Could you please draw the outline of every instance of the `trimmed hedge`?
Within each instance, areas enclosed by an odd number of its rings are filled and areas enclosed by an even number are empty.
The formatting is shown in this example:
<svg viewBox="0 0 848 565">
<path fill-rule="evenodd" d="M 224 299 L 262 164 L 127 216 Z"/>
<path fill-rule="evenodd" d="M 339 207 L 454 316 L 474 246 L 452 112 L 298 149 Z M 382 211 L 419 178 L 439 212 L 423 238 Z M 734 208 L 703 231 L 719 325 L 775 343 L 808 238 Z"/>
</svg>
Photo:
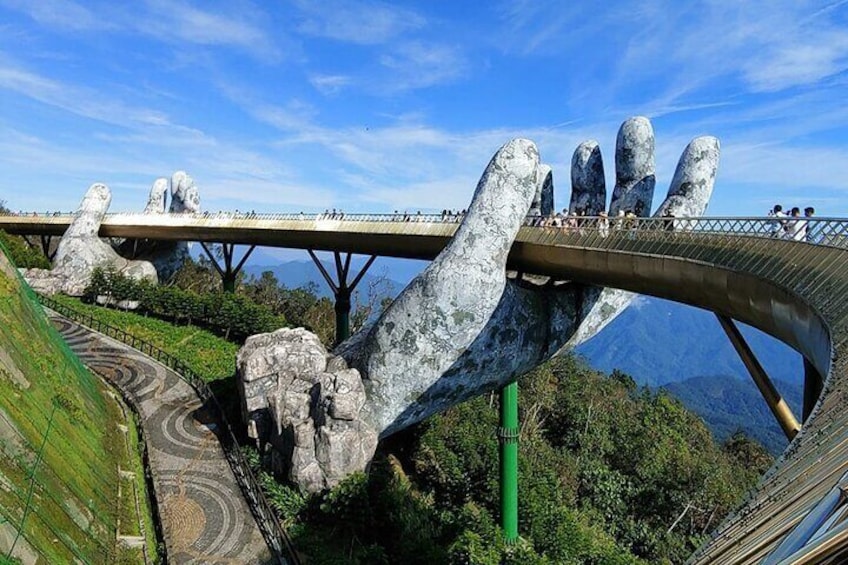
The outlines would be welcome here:
<svg viewBox="0 0 848 565">
<path fill-rule="evenodd" d="M 95 302 L 98 297 L 106 297 L 108 303 L 138 302 L 137 312 L 144 313 L 180 324 L 202 325 L 223 334 L 228 340 L 241 341 L 254 334 L 269 332 L 288 325 L 284 317 L 273 313 L 268 307 L 256 303 L 243 295 L 219 292 L 209 293 L 197 293 L 170 286 L 160 286 L 144 281 L 133 280 L 111 269 L 97 269 L 93 272 L 91 281 L 85 291 L 83 298 L 86 302 Z"/>
</svg>

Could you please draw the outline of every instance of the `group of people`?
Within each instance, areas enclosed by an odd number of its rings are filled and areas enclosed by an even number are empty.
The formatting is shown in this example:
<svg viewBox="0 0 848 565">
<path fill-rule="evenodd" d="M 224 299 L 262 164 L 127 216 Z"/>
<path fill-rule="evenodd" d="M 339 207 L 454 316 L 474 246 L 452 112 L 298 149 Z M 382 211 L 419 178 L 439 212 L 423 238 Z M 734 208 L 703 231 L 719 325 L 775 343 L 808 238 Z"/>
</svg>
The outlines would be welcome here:
<svg viewBox="0 0 848 565">
<path fill-rule="evenodd" d="M 813 217 L 815 213 L 815 209 L 811 206 L 805 208 L 802 216 L 800 207 L 792 207 L 787 215 L 781 204 L 776 204 L 768 213 L 769 217 L 774 218 L 771 223 L 771 232 L 773 237 L 793 240 L 796 241 L 808 241 L 812 242 L 814 239 L 813 231 L 808 224 L 808 219 Z"/>
<path fill-rule="evenodd" d="M 607 237 L 610 229 L 617 230 L 627 229 L 631 230 L 636 228 L 639 216 L 632 210 L 620 209 L 613 218 L 609 218 L 607 212 L 601 211 L 596 218 L 586 216 L 585 211 L 580 209 L 571 212 L 567 209 L 563 209 L 561 213 L 551 212 L 547 217 L 539 214 L 528 216 L 525 222 L 526 226 L 539 227 L 559 228 L 565 231 L 575 231 L 582 234 L 582 228 L 587 227 L 596 228 L 602 237 Z M 665 230 L 671 231 L 674 227 L 673 216 L 667 215 L 663 218 L 668 218 L 662 225 Z"/>
</svg>

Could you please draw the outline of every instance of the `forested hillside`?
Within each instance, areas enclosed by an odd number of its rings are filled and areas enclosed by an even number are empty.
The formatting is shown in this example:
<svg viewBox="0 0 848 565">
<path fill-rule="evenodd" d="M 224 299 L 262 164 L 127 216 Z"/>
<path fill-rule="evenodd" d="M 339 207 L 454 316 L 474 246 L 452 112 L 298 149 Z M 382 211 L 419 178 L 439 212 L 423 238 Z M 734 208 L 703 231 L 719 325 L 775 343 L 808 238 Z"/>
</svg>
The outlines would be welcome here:
<svg viewBox="0 0 848 565">
<path fill-rule="evenodd" d="M 697 377 L 674 383 L 669 383 L 663 387 L 672 395 L 681 400 L 687 408 L 702 417 L 719 441 L 725 441 L 739 431 L 763 444 L 774 456 L 779 455 L 786 447 L 788 441 L 752 380 L 720 375 L 719 376 Z M 773 383 L 786 400 L 796 417 L 801 418 L 802 392 L 801 387 L 776 379 Z"/>
<path fill-rule="evenodd" d="M 449 563 L 500 564 L 505 551 L 507 564 L 568 564 L 681 563 L 772 463 L 765 450 L 738 435 L 719 447 L 701 420 L 668 395 L 637 388 L 628 376 L 618 373 L 611 378 L 591 370 L 573 357 L 560 357 L 521 379 L 519 396 L 521 416 L 519 518 L 522 543 L 511 549 L 504 549 L 498 532 L 498 449 L 495 433 L 498 423 L 498 403 L 495 395 L 472 399 L 386 441 L 378 453 L 369 476 L 354 476 L 325 495 L 306 499 L 265 475 L 273 500 L 287 520 L 296 543 L 313 563 Z"/>
</svg>

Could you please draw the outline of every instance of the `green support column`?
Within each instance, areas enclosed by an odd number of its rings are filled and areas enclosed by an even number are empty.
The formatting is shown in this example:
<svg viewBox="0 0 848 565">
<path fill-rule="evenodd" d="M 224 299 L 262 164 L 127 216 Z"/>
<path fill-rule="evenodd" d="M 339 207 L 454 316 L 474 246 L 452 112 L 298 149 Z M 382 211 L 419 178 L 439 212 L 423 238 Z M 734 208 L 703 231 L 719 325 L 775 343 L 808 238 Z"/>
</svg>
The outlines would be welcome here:
<svg viewBox="0 0 848 565">
<path fill-rule="evenodd" d="M 220 254 L 224 264 L 221 266 L 215 253 L 207 246 L 205 242 L 201 242 L 201 246 L 222 279 L 222 288 L 224 292 L 231 293 L 235 292 L 238 275 L 247 260 L 255 248 L 255 246 L 250 247 L 235 267 L 233 267 L 233 261 L 235 248 L 235 244 L 222 243 L 220 249 Z"/>
<path fill-rule="evenodd" d="M 335 344 L 338 345 L 350 336 L 350 324 L 351 296 L 350 290 L 346 289 L 340 289 L 336 292 L 334 309 L 336 318 L 336 339 Z"/>
<path fill-rule="evenodd" d="M 518 445 L 519 433 L 518 410 L 518 386 L 516 381 L 500 390 L 500 426 L 498 430 L 498 435 L 500 446 L 500 479 L 501 523 L 505 541 L 507 545 L 515 543 L 518 539 Z"/>
</svg>

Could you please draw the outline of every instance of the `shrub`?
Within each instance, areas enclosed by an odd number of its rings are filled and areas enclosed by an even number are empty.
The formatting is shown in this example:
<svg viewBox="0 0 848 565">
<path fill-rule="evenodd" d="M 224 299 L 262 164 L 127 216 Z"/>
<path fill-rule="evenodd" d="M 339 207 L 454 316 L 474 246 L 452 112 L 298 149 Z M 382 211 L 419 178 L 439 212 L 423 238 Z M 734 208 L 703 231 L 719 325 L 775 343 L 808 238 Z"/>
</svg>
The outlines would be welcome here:
<svg viewBox="0 0 848 565">
<path fill-rule="evenodd" d="M 93 273 L 89 284 L 84 293 L 84 301 L 91 303 L 99 296 L 105 296 L 115 301 L 131 300 L 139 302 L 138 311 L 163 319 L 186 324 L 199 324 L 224 334 L 227 339 L 240 341 L 251 335 L 268 332 L 287 325 L 284 317 L 273 313 L 268 307 L 256 303 L 246 296 L 219 292 L 197 293 L 172 286 L 157 286 L 145 281 L 133 280 L 114 270 L 96 268 Z"/>
</svg>

